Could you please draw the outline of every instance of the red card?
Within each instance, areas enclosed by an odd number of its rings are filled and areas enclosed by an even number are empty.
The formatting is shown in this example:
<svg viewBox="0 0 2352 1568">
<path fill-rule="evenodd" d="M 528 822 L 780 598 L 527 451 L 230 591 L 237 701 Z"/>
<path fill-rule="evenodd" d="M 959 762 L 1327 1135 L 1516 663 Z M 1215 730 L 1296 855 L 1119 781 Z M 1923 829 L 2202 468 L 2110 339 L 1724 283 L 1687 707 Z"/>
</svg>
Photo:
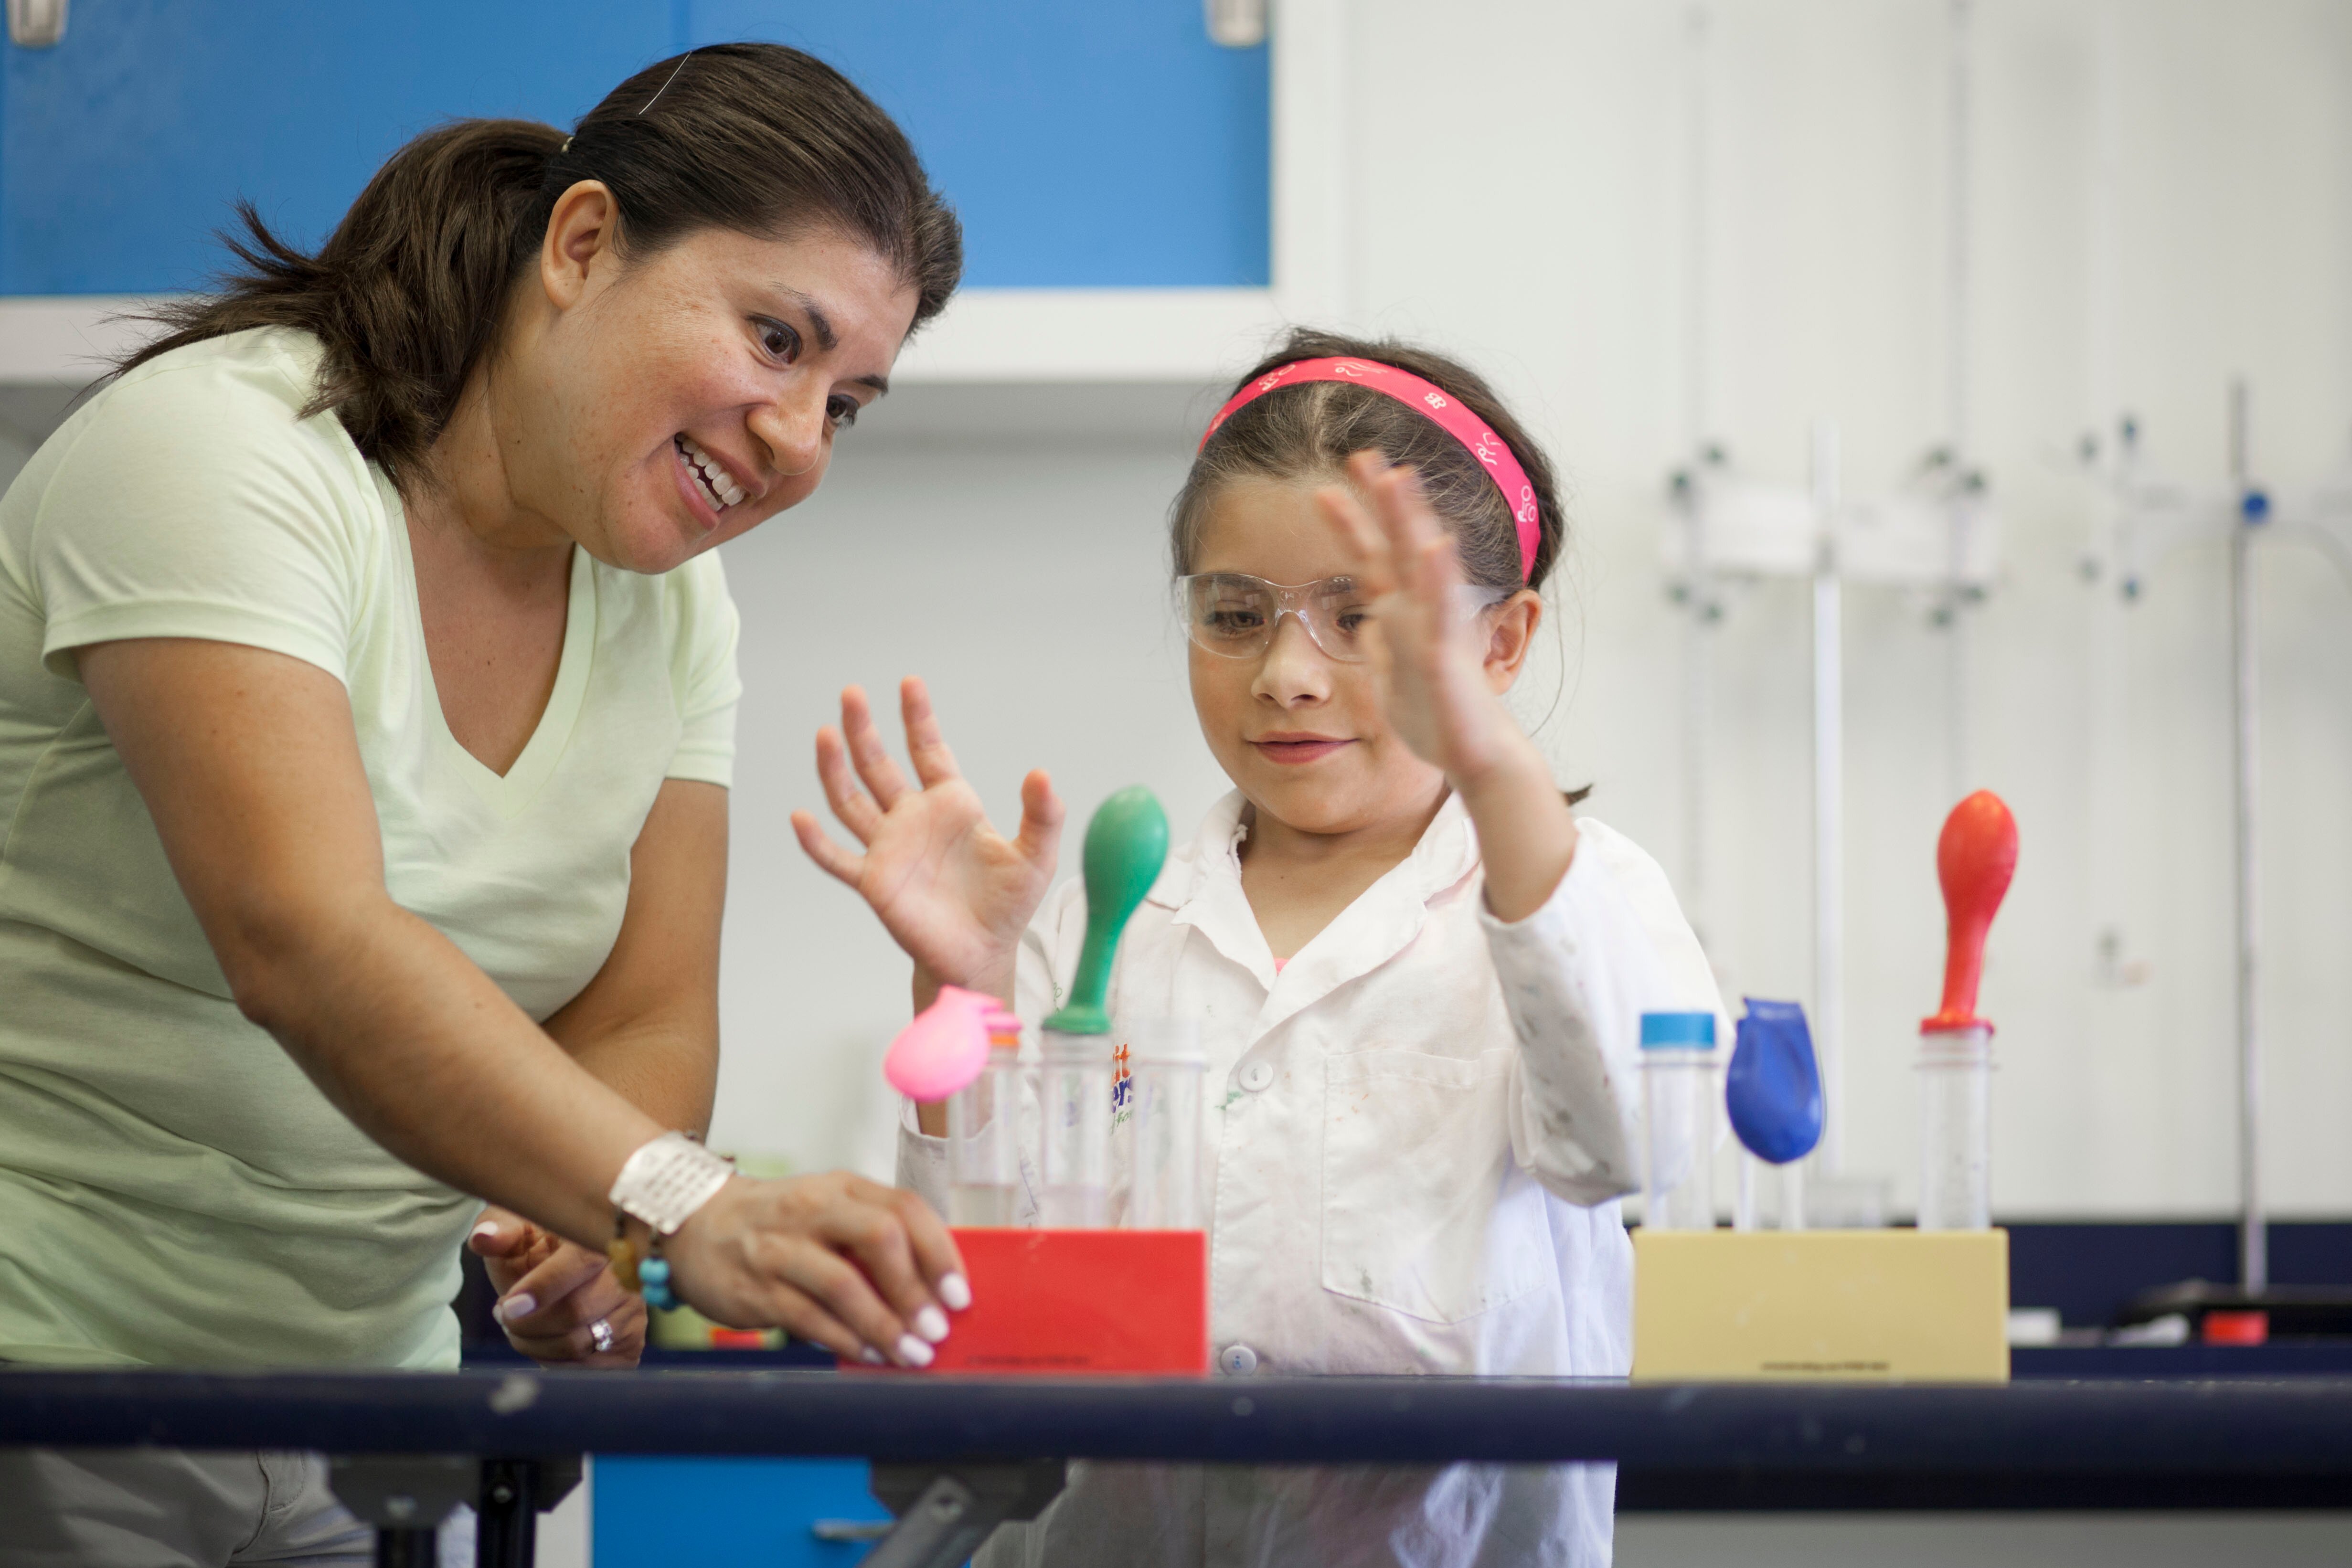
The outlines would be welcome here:
<svg viewBox="0 0 2352 1568">
<path fill-rule="evenodd" d="M 954 1230 L 974 1295 L 971 1308 L 951 1315 L 952 1333 L 939 1347 L 931 1370 L 1002 1374 L 1205 1374 L 1209 1367 L 1206 1248 L 1204 1232 L 1108 1229 L 961 1228 Z"/>
</svg>

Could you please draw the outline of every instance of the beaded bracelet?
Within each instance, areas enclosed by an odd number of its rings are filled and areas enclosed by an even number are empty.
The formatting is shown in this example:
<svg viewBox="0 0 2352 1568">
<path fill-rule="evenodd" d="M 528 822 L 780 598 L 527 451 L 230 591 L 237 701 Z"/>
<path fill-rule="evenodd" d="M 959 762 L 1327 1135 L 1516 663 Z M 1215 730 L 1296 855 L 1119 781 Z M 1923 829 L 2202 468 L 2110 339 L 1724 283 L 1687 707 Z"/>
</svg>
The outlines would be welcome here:
<svg viewBox="0 0 2352 1568">
<path fill-rule="evenodd" d="M 615 1235 L 605 1249 L 614 1275 L 624 1289 L 642 1295 L 648 1308 L 659 1311 L 673 1311 L 680 1304 L 670 1284 L 670 1262 L 661 1254 L 662 1235 L 658 1230 L 652 1233 L 646 1256 L 640 1259 L 626 1233 L 628 1215 L 616 1216 Z"/>
<path fill-rule="evenodd" d="M 615 1209 L 615 1236 L 605 1250 L 617 1280 L 627 1290 L 642 1293 L 649 1308 L 673 1311 L 679 1303 L 671 1284 L 671 1267 L 662 1253 L 663 1241 L 713 1197 L 735 1173 L 731 1163 L 704 1148 L 688 1134 L 671 1131 L 638 1148 L 625 1162 L 608 1196 Z M 633 1218 L 645 1221 L 651 1234 L 643 1257 L 627 1236 L 627 1221 Z"/>
</svg>

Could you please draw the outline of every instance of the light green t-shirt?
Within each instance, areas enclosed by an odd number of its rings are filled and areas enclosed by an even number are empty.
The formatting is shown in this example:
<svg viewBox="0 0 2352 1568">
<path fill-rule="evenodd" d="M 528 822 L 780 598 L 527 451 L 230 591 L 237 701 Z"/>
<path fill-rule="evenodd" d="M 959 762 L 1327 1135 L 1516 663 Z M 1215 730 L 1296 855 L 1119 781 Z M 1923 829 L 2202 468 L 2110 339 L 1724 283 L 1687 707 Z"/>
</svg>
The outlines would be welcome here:
<svg viewBox="0 0 2352 1568">
<path fill-rule="evenodd" d="M 171 636 L 227 641 L 278 651 L 325 669 L 345 684 L 378 818 L 391 896 L 448 936 L 533 1019 L 544 1019 L 582 989 L 607 958 L 624 916 L 631 848 L 666 777 L 729 783 L 737 695 L 736 613 L 714 554 L 656 578 L 609 568 L 575 550 L 561 668 L 539 729 L 503 778 L 466 753 L 446 728 L 425 652 L 403 505 L 331 413 L 305 419 L 319 350 L 308 334 L 264 329 L 203 342 L 154 360 L 99 392 L 41 448 L 0 503 L 0 1360 L 68 1364 L 454 1365 L 458 1249 L 475 1204 L 386 1154 L 334 1109 L 275 1041 L 240 1015 L 137 794 L 77 677 L 71 649 L 108 640 Z"/>
</svg>

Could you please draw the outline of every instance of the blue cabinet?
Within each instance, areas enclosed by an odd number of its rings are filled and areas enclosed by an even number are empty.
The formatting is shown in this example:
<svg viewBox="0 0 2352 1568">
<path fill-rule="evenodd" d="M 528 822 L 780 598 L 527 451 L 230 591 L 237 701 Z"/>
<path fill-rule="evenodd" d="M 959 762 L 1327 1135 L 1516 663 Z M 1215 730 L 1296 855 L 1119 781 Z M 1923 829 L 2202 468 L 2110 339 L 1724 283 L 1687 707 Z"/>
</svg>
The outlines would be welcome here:
<svg viewBox="0 0 2352 1568">
<path fill-rule="evenodd" d="M 694 0 L 692 43 L 750 37 L 791 43 L 837 65 L 900 121 L 967 225 L 969 282 L 975 287 L 1257 287 L 1268 285 L 1270 141 L 1267 48 L 1225 49 L 1208 41 L 1201 0 L 856 0 L 855 4 L 780 4 L 775 0 Z"/>
<path fill-rule="evenodd" d="M 966 223 L 972 287 L 1265 287 L 1268 277 L 1269 112 L 1266 50 L 1223 50 L 1206 39 L 1199 0 L 862 0 L 854 6 L 782 0 L 410 0 L 394 6 L 326 0 L 92 0 L 74 7 L 63 43 L 45 51 L 0 45 L 0 295 L 135 294 L 195 287 L 227 259 L 211 238 L 241 194 L 291 239 L 309 245 L 323 235 L 381 161 L 405 138 L 452 115 L 520 115 L 567 125 L 614 83 L 650 61 L 695 44 L 748 37 L 790 42 L 833 61 L 900 119 Z"/>
<path fill-rule="evenodd" d="M 563 4 L 405 0 L 399 5 L 352 5 L 337 0 L 103 0 L 73 7 L 64 41 L 45 51 L 6 47 L 0 79 L 0 294 L 142 293 L 193 288 L 229 260 L 210 236 L 231 221 L 230 202 L 246 195 L 288 236 L 308 246 L 324 235 L 383 159 L 406 138 L 452 115 L 515 115 L 568 122 L 625 73 L 669 51 L 675 25 L 667 8 L 630 0 L 568 0 Z"/>
<path fill-rule="evenodd" d="M 598 1568 L 670 1568 L 681 1564 L 756 1564 L 760 1568 L 849 1568 L 869 1553 L 870 1542 L 818 1537 L 818 1521 L 887 1521 L 890 1516 L 871 1495 L 867 1462 L 855 1459 L 779 1459 L 730 1457 L 601 1457 L 594 1462 L 592 1559 Z"/>
</svg>

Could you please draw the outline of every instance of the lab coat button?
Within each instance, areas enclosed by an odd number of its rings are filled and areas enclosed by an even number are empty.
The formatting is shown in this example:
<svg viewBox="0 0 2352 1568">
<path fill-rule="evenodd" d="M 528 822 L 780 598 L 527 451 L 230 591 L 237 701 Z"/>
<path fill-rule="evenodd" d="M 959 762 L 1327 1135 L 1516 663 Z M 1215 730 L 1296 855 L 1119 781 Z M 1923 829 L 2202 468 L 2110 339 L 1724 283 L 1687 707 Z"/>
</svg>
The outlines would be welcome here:
<svg viewBox="0 0 2352 1568">
<path fill-rule="evenodd" d="M 1229 1346 L 1220 1353 L 1218 1362 L 1219 1369 L 1228 1375 L 1242 1376 L 1251 1375 L 1256 1368 L 1258 1358 L 1255 1352 L 1247 1345 L 1237 1343 Z"/>
<path fill-rule="evenodd" d="M 1241 1072 L 1240 1081 L 1245 1089 L 1252 1092 L 1260 1092 L 1266 1088 L 1274 1080 L 1274 1071 L 1270 1064 L 1262 1061 L 1250 1064 Z"/>
</svg>

